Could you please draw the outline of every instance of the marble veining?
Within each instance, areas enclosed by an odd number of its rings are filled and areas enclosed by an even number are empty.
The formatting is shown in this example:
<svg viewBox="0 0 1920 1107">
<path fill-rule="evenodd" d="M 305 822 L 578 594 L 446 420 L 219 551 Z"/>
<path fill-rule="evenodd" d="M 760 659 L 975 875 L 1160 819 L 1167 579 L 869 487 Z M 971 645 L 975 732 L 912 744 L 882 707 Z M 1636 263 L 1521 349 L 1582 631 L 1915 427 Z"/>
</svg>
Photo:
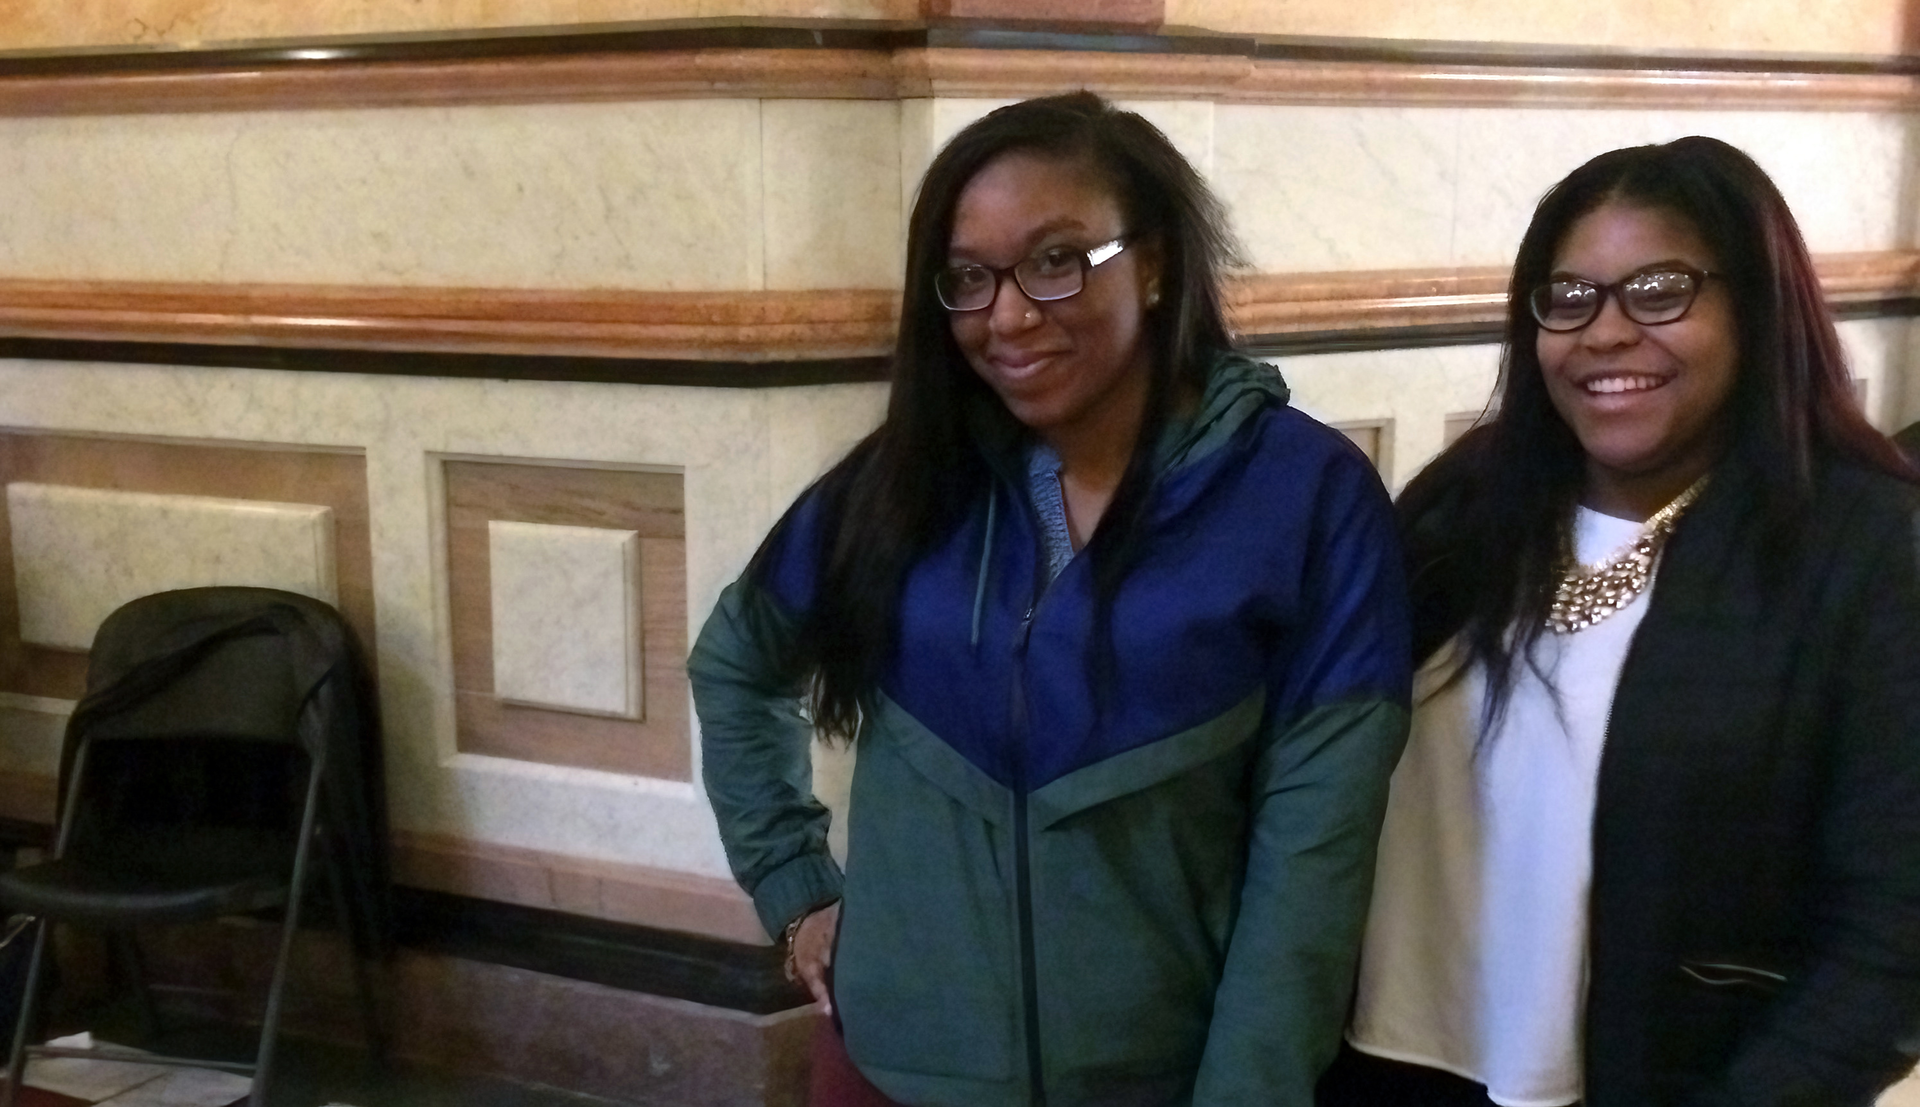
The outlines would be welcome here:
<svg viewBox="0 0 1920 1107">
<path fill-rule="evenodd" d="M 159 591 L 218 584 L 281 588 L 331 602 L 335 600 L 332 510 L 324 506 L 131 492 L 18 482 L 6 486 L 22 641 L 67 650 L 87 650 L 102 619 L 127 601 Z"/>
<path fill-rule="evenodd" d="M 494 694 L 505 702 L 636 719 L 642 710 L 637 581 L 639 544 L 637 531 L 494 520 L 488 520 L 488 534 Z"/>
<path fill-rule="evenodd" d="M 762 104 L 766 287 L 775 289 L 898 288 L 903 264 L 904 218 L 897 187 L 902 152 L 900 105 L 890 101 L 769 100 Z"/>
<path fill-rule="evenodd" d="M 941 143 L 1004 99 L 931 98 L 903 101 L 699 100 L 0 119 L 0 267 L 17 278 L 681 291 L 803 290 L 898 287 L 902 238 L 919 178 Z M 1218 188 L 1257 271 L 1286 272 L 1505 264 L 1541 192 L 1583 160 L 1610 148 L 1697 133 L 1719 135 L 1752 152 L 1780 183 L 1817 253 L 1912 247 L 1920 220 L 1911 117 L 1864 111 L 1751 111 L 1268 105 L 1146 100 L 1122 102 L 1153 120 Z"/>
<path fill-rule="evenodd" d="M 1461 149 L 1453 171 L 1458 197 L 1452 265 L 1509 264 L 1537 202 L 1547 189 L 1587 159 L 1617 147 L 1669 141 L 1692 133 L 1721 138 L 1749 153 L 1778 184 L 1814 253 L 1861 251 L 1899 247 L 1913 241 L 1912 132 L 1907 120 L 1866 113 L 1480 109 L 1462 109 Z"/>
<path fill-rule="evenodd" d="M 1595 5 L 1546 5 L 1527 0 L 1482 0 L 1413 4 L 1384 0 L 1166 0 L 1166 24 L 1238 33 L 1401 39 L 1456 42 L 1545 43 L 1678 52 L 1887 55 L 1911 48 L 1911 7 L 1900 0 L 1838 0 L 1812 6 L 1795 0 L 1742 0 L 1738 3 L 1671 3 L 1660 0 L 1635 0 Z"/>
<path fill-rule="evenodd" d="M 671 291 L 757 288 L 763 285 L 759 102 L 682 100 L 668 102 L 304 111 L 0 120 L 0 258 L 19 277 L 548 288 L 641 288 Z"/>
<path fill-rule="evenodd" d="M 1460 113 L 1454 109 L 1255 107 L 1222 104 L 1215 112 L 1213 184 L 1231 211 L 1252 267 L 1257 271 L 1290 272 L 1409 267 L 1444 263 L 1451 253 Z"/>
</svg>

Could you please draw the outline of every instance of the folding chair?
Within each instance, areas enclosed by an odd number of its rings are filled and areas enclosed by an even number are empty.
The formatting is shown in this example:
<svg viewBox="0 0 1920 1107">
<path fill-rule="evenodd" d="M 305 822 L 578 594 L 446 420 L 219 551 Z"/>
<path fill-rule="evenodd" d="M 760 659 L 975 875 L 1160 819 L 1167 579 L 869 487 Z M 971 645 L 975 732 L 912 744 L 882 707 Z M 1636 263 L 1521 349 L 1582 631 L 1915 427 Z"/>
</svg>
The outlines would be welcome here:
<svg viewBox="0 0 1920 1107">
<path fill-rule="evenodd" d="M 280 909 L 280 935 L 255 1059 L 242 1063 L 139 1053 L 140 1062 L 217 1068 L 253 1076 L 250 1107 L 265 1107 L 291 949 L 316 852 L 332 894 L 335 918 L 352 939 L 356 982 L 370 1050 L 377 1061 L 383 1047 L 365 961 L 386 951 L 384 815 L 376 731 L 364 679 L 347 629 L 330 605 L 272 589 L 221 587 L 158 593 L 125 604 L 102 623 L 89 657 L 88 689 L 68 725 L 62 755 L 63 799 L 53 856 L 43 863 L 0 874 L 0 908 L 35 916 L 33 947 L 0 1107 L 13 1107 L 28 1056 L 116 1057 L 113 1051 L 28 1046 L 39 1002 L 50 923 L 58 921 L 132 934 L 134 927 Z"/>
</svg>

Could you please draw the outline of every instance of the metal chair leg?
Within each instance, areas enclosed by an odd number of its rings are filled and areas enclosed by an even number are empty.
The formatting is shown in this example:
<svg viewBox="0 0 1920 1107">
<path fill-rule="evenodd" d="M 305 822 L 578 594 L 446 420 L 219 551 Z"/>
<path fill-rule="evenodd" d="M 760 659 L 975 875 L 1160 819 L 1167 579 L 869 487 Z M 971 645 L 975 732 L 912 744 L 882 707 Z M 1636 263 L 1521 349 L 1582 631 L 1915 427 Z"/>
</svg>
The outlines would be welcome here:
<svg viewBox="0 0 1920 1107">
<path fill-rule="evenodd" d="M 114 947 L 129 976 L 134 988 L 141 1032 L 148 1041 L 156 1040 L 162 1029 L 161 1019 L 150 988 L 143 954 L 138 942 L 138 934 L 130 930 L 116 930 L 112 935 Z"/>
<path fill-rule="evenodd" d="M 254 1071 L 248 1107 L 266 1107 L 266 1095 L 269 1087 L 283 997 L 290 964 L 290 954 L 306 886 L 306 879 L 317 820 L 316 816 L 324 757 L 315 757 L 309 768 L 309 782 L 285 909 L 283 930 L 276 958 Z"/>
<path fill-rule="evenodd" d="M 361 929 L 357 916 L 352 913 L 341 861 L 337 851 L 328 845 L 329 840 L 324 830 L 315 842 L 321 852 L 336 921 L 351 957 L 355 986 L 370 1065 L 377 1071 L 384 1070 L 386 1063 L 386 1042 L 383 1023 L 376 1001 L 366 953 L 362 950 Z"/>
<path fill-rule="evenodd" d="M 0 1100 L 0 1107 L 14 1107 L 25 1076 L 27 1046 L 34 1022 L 38 1016 L 38 999 L 50 922 L 43 917 L 34 923 L 35 935 L 16 1025 L 9 1053 L 8 1068 L 4 1096 Z"/>
</svg>

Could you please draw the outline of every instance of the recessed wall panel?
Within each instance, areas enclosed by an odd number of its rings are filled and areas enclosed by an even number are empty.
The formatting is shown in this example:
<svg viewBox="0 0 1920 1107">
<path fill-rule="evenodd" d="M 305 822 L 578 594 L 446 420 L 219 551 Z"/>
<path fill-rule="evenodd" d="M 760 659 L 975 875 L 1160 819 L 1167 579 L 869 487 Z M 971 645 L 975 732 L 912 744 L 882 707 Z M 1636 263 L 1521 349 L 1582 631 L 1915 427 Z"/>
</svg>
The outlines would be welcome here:
<svg viewBox="0 0 1920 1107">
<path fill-rule="evenodd" d="M 682 474 L 556 460 L 534 461 L 444 460 L 448 604 L 454 664 L 456 745 L 460 751 L 541 764 L 581 767 L 666 780 L 688 780 L 691 775 L 691 723 L 685 679 L 687 632 L 684 488 Z M 621 620 L 631 627 L 631 660 L 619 643 Z M 563 640 L 583 628 L 594 644 Z M 623 691 L 615 669 L 620 667 L 633 686 Z M 571 660 L 541 654 L 564 651 Z"/>
<path fill-rule="evenodd" d="M 638 719 L 640 711 L 637 570 L 639 543 L 636 531 L 494 520 L 488 521 L 494 691 L 504 703 Z"/>
<path fill-rule="evenodd" d="M 325 506 L 107 490 L 16 481 L 6 486 L 21 637 L 24 642 L 75 651 L 88 649 L 101 620 L 124 603 L 152 593 L 208 585 L 243 585 L 284 589 L 333 603 L 336 598 L 331 510 Z"/>
</svg>

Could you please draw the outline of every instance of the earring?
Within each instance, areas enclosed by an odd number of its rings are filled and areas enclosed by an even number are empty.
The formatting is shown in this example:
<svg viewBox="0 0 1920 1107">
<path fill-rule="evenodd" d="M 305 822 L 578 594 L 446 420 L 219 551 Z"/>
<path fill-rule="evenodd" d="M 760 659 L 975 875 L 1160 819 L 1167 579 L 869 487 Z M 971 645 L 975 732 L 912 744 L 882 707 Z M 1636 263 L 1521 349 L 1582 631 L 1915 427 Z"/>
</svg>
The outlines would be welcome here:
<svg viewBox="0 0 1920 1107">
<path fill-rule="evenodd" d="M 1145 303 L 1148 308 L 1156 307 L 1159 303 L 1161 299 L 1160 289 L 1156 281 L 1148 287 L 1145 297 Z"/>
</svg>

